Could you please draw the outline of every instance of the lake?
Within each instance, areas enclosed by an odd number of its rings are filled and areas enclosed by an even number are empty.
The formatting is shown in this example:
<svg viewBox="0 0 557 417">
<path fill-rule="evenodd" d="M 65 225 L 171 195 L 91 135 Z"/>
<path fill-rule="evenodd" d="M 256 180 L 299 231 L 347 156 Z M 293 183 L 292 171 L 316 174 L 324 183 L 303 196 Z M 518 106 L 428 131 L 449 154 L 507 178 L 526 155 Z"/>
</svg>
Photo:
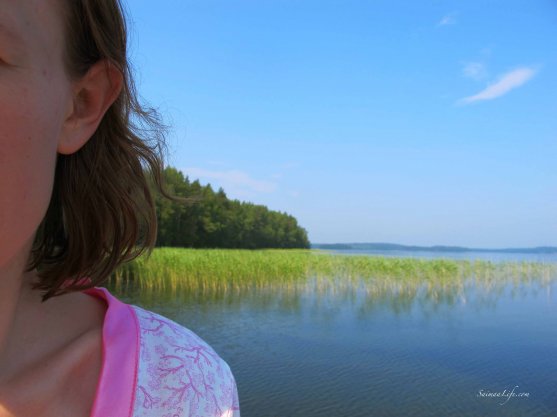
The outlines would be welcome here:
<svg viewBox="0 0 557 417">
<path fill-rule="evenodd" d="M 127 290 L 113 293 L 126 302 L 144 307 L 164 315 L 192 330 L 209 343 L 230 366 L 237 381 L 242 417 L 385 416 L 557 416 L 557 276 L 544 276 L 520 281 L 500 280 L 480 284 L 470 279 L 448 285 L 409 286 L 381 281 L 357 285 L 344 285 L 341 277 L 327 285 L 318 285 L 317 280 L 311 278 L 305 286 L 280 290 L 258 289 L 202 297 L 180 294 L 139 292 L 131 287 Z"/>
<path fill-rule="evenodd" d="M 357 249 L 341 250 L 329 250 L 319 249 L 320 252 L 328 253 L 338 255 L 344 255 L 363 256 L 361 255 L 374 256 L 405 258 L 436 259 L 469 260 L 471 261 L 480 260 L 495 262 L 523 262 L 557 263 L 557 253 L 522 253 L 472 251 L 453 252 L 445 251 L 422 251 L 400 250 L 361 250 Z"/>
</svg>

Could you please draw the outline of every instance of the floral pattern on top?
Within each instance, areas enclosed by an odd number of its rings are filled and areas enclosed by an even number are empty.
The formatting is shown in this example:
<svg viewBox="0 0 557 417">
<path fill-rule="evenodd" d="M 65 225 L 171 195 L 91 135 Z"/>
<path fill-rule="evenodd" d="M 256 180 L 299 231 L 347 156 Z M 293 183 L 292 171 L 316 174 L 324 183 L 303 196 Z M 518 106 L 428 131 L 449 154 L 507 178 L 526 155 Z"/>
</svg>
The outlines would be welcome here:
<svg viewBox="0 0 557 417">
<path fill-rule="evenodd" d="M 239 403 L 236 382 L 228 364 L 203 340 L 192 331 L 165 317 L 132 304 L 138 322 L 140 345 L 133 417 L 240 417 Z"/>
</svg>

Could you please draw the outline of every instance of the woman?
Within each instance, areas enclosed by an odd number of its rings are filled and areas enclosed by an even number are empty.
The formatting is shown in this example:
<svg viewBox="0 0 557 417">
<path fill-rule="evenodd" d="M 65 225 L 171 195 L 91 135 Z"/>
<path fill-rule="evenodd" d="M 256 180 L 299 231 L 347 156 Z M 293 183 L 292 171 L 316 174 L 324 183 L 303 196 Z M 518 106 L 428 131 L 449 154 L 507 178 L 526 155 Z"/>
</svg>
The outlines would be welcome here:
<svg viewBox="0 0 557 417">
<path fill-rule="evenodd" d="M 162 160 L 154 151 L 163 141 L 156 113 L 139 105 L 126 56 L 126 28 L 121 6 L 117 0 L 0 0 L 0 417 L 59 416 L 85 417 L 180 416 L 239 416 L 237 387 L 229 366 L 197 335 L 167 318 L 118 300 L 101 286 L 116 267 L 153 248 L 156 236 L 156 214 L 141 162 L 149 164 L 161 193 Z M 154 133 L 156 146 L 150 147 L 145 141 Z"/>
</svg>

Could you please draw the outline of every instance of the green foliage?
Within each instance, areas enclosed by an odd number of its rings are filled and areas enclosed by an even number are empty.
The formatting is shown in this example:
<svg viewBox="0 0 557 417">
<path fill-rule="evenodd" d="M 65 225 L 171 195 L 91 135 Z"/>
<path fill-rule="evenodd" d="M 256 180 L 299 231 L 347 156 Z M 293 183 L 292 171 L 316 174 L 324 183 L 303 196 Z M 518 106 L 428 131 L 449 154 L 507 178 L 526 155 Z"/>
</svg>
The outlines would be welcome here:
<svg viewBox="0 0 557 417">
<path fill-rule="evenodd" d="M 157 192 L 151 180 L 150 187 L 155 197 L 158 225 L 157 247 L 222 248 L 249 249 L 274 248 L 295 248 L 306 249 L 310 247 L 306 230 L 300 227 L 294 217 L 285 213 L 270 210 L 264 206 L 236 200 L 229 200 L 221 187 L 216 193 L 209 184 L 203 187 L 198 180 L 192 182 L 174 167 L 167 167 L 164 171 L 164 182 L 169 193 L 178 197 L 195 197 L 201 200 L 193 203 L 181 203 L 172 201 Z"/>
</svg>

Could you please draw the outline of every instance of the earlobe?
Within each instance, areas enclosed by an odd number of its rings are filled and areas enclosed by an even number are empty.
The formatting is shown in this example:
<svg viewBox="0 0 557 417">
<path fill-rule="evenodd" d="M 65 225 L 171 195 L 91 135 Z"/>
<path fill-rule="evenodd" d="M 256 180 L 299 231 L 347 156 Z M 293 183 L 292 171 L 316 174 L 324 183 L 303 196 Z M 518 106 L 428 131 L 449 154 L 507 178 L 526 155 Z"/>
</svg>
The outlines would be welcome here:
<svg viewBox="0 0 557 417">
<path fill-rule="evenodd" d="M 123 82 L 123 75 L 113 64 L 106 60 L 101 60 L 92 66 L 82 79 L 76 81 L 71 105 L 61 133 L 58 145 L 58 153 L 69 155 L 79 150 L 94 134 L 107 111 L 121 93 Z"/>
</svg>

